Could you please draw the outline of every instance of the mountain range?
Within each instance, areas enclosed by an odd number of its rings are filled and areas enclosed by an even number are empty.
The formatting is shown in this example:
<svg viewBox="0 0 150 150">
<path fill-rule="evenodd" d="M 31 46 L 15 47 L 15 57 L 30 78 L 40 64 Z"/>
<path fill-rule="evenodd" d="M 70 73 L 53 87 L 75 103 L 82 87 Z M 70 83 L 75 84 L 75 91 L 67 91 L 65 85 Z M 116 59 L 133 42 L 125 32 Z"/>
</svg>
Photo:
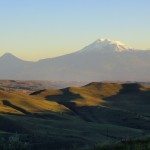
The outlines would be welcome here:
<svg viewBox="0 0 150 150">
<path fill-rule="evenodd" d="M 95 81 L 145 81 L 143 82 L 149 81 L 150 71 L 150 50 L 137 50 L 129 47 L 119 41 L 112 40 L 108 39 L 98 39 L 98 40 L 78 51 L 73 53 L 53 58 L 49 58 L 40 60 L 36 62 L 22 60 L 11 54 L 7 53 L 0 57 L 0 79 L 23 80 L 49 80 L 70 81 L 84 81 L 88 82 Z"/>
</svg>

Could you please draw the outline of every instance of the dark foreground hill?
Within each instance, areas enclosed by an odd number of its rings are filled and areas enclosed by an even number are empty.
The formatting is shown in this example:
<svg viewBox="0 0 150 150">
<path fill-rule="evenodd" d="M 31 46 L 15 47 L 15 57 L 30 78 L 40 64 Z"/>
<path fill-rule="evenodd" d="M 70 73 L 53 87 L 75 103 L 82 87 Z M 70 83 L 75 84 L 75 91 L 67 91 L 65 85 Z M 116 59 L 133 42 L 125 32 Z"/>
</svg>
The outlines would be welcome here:
<svg viewBox="0 0 150 150">
<path fill-rule="evenodd" d="M 21 141 L 28 143 L 28 148 L 41 150 L 58 149 L 77 149 L 85 147 L 91 147 L 96 144 L 105 144 L 119 141 L 123 139 L 126 140 L 145 137 L 150 135 L 150 86 L 146 86 L 136 83 L 127 83 L 123 84 L 115 83 L 97 83 L 95 82 L 81 87 L 73 87 L 62 89 L 56 89 L 42 90 L 34 92 L 29 95 L 15 92 L 15 93 L 3 91 L 0 91 L 0 136 L 6 138 L 11 136 L 16 133 L 20 138 Z"/>
</svg>

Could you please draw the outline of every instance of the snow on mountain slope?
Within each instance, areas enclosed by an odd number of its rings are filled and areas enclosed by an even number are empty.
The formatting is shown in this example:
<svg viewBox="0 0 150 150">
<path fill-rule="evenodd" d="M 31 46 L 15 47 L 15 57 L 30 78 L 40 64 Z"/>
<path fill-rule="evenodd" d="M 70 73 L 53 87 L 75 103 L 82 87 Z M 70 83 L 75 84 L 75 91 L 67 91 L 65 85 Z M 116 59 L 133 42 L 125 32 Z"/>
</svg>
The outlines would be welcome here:
<svg viewBox="0 0 150 150">
<path fill-rule="evenodd" d="M 80 51 L 79 52 L 79 53 L 84 52 L 88 52 L 92 50 L 92 52 L 120 52 L 129 51 L 132 49 L 130 48 L 124 44 L 119 41 L 117 41 L 109 39 L 99 39 L 97 40 L 91 44 L 87 46 Z"/>
</svg>

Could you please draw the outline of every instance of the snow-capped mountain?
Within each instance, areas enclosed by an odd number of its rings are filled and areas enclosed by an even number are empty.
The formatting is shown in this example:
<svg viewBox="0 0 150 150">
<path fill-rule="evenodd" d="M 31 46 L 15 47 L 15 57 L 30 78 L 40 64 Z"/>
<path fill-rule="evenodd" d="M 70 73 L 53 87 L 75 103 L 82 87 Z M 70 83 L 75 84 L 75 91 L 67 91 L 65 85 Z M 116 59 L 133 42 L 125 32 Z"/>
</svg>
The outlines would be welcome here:
<svg viewBox="0 0 150 150">
<path fill-rule="evenodd" d="M 105 52 L 111 52 L 109 51 L 113 52 L 111 51 L 115 52 L 113 51 L 118 52 L 122 52 L 131 50 L 131 48 L 130 48 L 124 44 L 119 41 L 117 41 L 109 39 L 99 39 L 97 40 L 91 44 L 84 48 L 80 51 L 78 52 L 85 52 L 93 50 L 91 51 L 96 52 L 100 52 L 98 51 Z"/>
<path fill-rule="evenodd" d="M 21 60 L 17 58 L 11 54 L 7 54 L 0 57 L 0 79 L 12 79 L 35 80 L 51 80 L 74 81 L 119 81 L 117 80 L 124 81 L 150 81 L 150 50 L 135 50 L 118 41 L 107 39 L 99 39 L 80 50 L 76 52 L 58 57 L 45 59 L 34 62 L 29 62 Z"/>
</svg>

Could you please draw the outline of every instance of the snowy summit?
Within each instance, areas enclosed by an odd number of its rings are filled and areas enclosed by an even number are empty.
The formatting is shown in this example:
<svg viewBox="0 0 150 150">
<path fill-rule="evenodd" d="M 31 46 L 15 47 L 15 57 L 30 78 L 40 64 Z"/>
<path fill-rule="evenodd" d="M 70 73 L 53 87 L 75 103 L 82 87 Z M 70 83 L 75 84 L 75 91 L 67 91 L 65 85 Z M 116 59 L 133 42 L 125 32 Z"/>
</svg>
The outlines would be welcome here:
<svg viewBox="0 0 150 150">
<path fill-rule="evenodd" d="M 90 52 L 88 51 L 99 52 L 122 52 L 131 50 L 131 48 L 130 48 L 121 42 L 119 41 L 108 39 L 99 39 L 97 40 L 88 46 L 82 49 L 82 53 L 83 51 Z"/>
</svg>

